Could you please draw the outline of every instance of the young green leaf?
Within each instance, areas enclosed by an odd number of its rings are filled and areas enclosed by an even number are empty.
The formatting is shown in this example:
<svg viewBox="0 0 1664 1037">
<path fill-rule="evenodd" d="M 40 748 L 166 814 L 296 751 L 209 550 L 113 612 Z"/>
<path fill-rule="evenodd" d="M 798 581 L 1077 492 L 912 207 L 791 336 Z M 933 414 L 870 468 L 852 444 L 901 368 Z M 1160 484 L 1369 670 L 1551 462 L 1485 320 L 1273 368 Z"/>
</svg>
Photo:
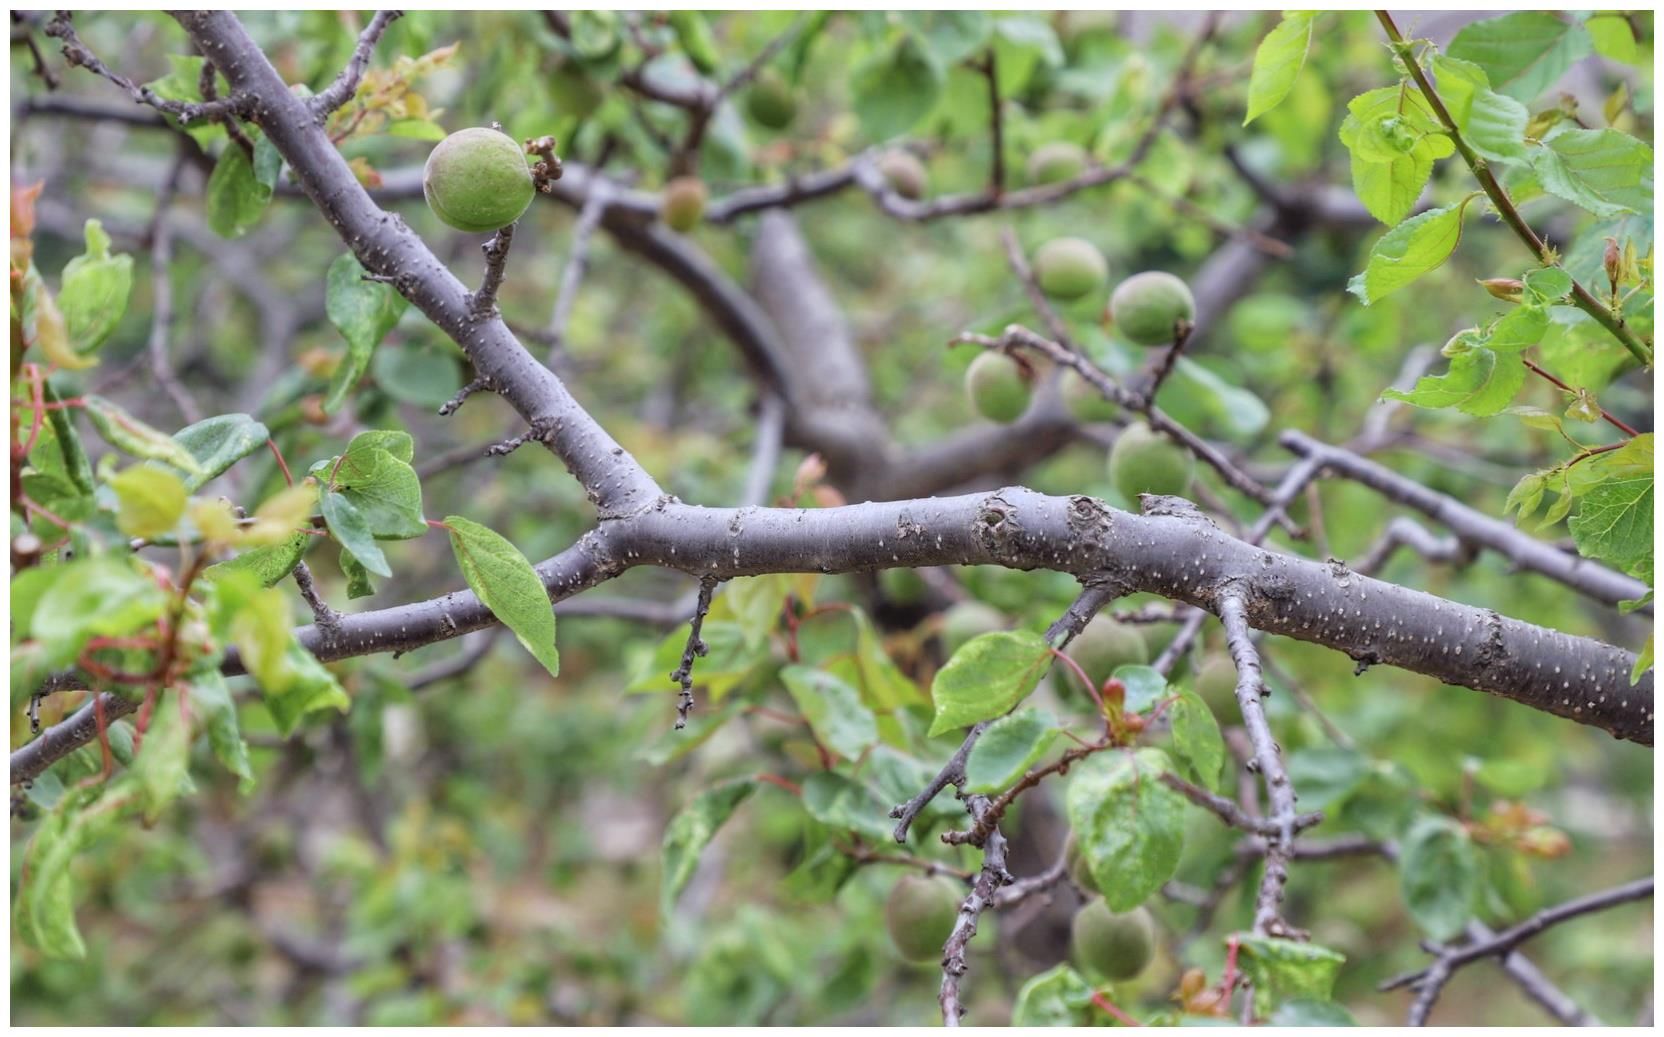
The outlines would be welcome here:
<svg viewBox="0 0 1664 1037">
<path fill-rule="evenodd" d="M 227 143 L 209 178 L 205 191 L 206 214 L 209 225 L 220 237 L 239 238 L 258 221 L 272 197 L 275 171 L 272 182 L 263 182 L 249 156 L 238 143 L 232 141 Z"/>
<path fill-rule="evenodd" d="M 334 490 L 347 499 L 361 512 L 372 535 L 385 539 L 410 539 L 425 534 L 427 527 L 423 514 L 420 480 L 408 461 L 409 447 L 406 443 L 400 455 L 371 443 L 359 444 L 360 435 L 334 468 Z"/>
<path fill-rule="evenodd" d="M 790 665 L 781 670 L 780 677 L 819 743 L 850 760 L 858 759 L 879 740 L 876 717 L 861 701 L 857 690 L 828 672 L 800 665 Z"/>
<path fill-rule="evenodd" d="M 1447 372 L 1442 375 L 1421 377 L 1411 392 L 1389 389 L 1382 393 L 1382 398 L 1399 400 L 1421 408 L 1437 409 L 1451 407 L 1476 416 L 1488 416 L 1501 413 L 1524 385 L 1526 369 L 1516 354 L 1500 355 L 1490 349 L 1475 347 L 1461 352 L 1452 358 Z"/>
<path fill-rule="evenodd" d="M 208 567 L 203 574 L 204 580 L 214 580 L 234 572 L 247 572 L 253 575 L 262 586 L 271 587 L 288 575 L 302 559 L 309 548 L 320 538 L 303 531 L 294 534 L 285 541 L 245 551 L 232 558 Z"/>
<path fill-rule="evenodd" d="M 1212 711 L 1195 692 L 1187 689 L 1181 692 L 1169 707 L 1174 752 L 1185 772 L 1205 787 L 1218 788 L 1224 759 L 1224 744 L 1217 720 Z"/>
<path fill-rule="evenodd" d="M 1446 50 L 1450 57 L 1475 63 L 1486 71 L 1492 88 L 1521 102 L 1530 103 L 1551 86 L 1577 61 L 1590 53 L 1593 44 L 1582 25 L 1567 22 L 1547 11 L 1524 11 L 1470 23 L 1458 32 Z"/>
<path fill-rule="evenodd" d="M 1002 715 L 1032 692 L 1051 664 L 1050 649 L 1039 635 L 1028 631 L 1000 631 L 981 635 L 965 643 L 936 675 L 931 689 L 937 712 L 928 734 L 932 737 L 957 728 Z"/>
<path fill-rule="evenodd" d="M 1637 212 L 1651 212 L 1653 203 L 1653 150 L 1643 141 L 1614 129 L 1583 129 L 1561 132 L 1532 153 L 1533 167 L 1543 189 L 1600 217 L 1609 218 Z"/>
<path fill-rule="evenodd" d="M 163 469 L 143 466 L 134 466 L 123 470 L 108 481 L 118 498 L 117 527 L 129 537 L 154 538 L 172 531 L 183 514 L 188 496 L 187 489 L 177 476 Z"/>
<path fill-rule="evenodd" d="M 1500 161 L 1524 157 L 1527 151 L 1525 139 L 1530 113 L 1519 101 L 1491 89 L 1486 72 L 1477 64 L 1437 54 L 1432 64 L 1439 94 L 1458 129 L 1472 148 L 1484 158 Z"/>
<path fill-rule="evenodd" d="M 1255 52 L 1249 84 L 1247 111 L 1243 122 L 1244 126 L 1279 105 L 1291 91 L 1303 66 L 1311 40 L 1315 11 L 1284 11 L 1281 21 L 1261 42 Z"/>
<path fill-rule="evenodd" d="M 365 280 L 366 272 L 350 252 L 332 262 L 326 274 L 326 314 L 347 342 L 347 350 L 334 373 L 323 404 L 326 413 L 334 413 L 368 367 L 376 347 L 398 321 L 408 303 L 391 285 Z"/>
<path fill-rule="evenodd" d="M 55 669 L 72 664 L 88 640 L 96 636 L 120 637 L 133 634 L 157 621 L 167 603 L 153 576 L 139 570 L 139 563 L 121 556 L 108 555 L 81 559 L 51 570 L 57 577 L 37 600 L 30 618 L 30 633 L 42 646 L 46 665 Z"/>
<path fill-rule="evenodd" d="M 391 570 L 364 515 L 355 504 L 342 493 L 326 490 L 321 495 L 321 510 L 327 526 L 340 544 L 367 570 L 385 578 L 391 576 Z"/>
<path fill-rule="evenodd" d="M 103 438 L 112 446 L 132 456 L 163 462 L 192 475 L 200 474 L 204 467 L 185 446 L 134 417 L 121 407 L 99 395 L 88 394 L 83 397 L 83 409 Z"/>
<path fill-rule="evenodd" d="M 1239 952 L 1238 961 L 1245 975 L 1252 981 L 1255 1013 L 1262 1017 L 1271 1015 L 1275 1007 L 1293 1000 L 1328 1001 L 1345 956 L 1329 948 L 1313 943 L 1243 933 L 1238 935 Z"/>
<path fill-rule="evenodd" d="M 1123 912 L 1139 905 L 1174 875 L 1182 851 L 1186 800 L 1159 779 L 1161 774 L 1172 770 L 1170 759 L 1161 750 L 1145 749 L 1099 753 L 1077 763 L 1065 796 L 1066 811 L 1080 851 L 1112 911 Z"/>
<path fill-rule="evenodd" d="M 1403 839 L 1399 866 L 1402 894 L 1412 918 L 1434 941 L 1445 942 L 1457 936 L 1472 916 L 1480 889 L 1482 868 L 1478 852 L 1466 830 L 1458 823 L 1446 817 L 1428 814 L 1422 817 L 1412 826 Z"/>
<path fill-rule="evenodd" d="M 1429 210 L 1402 222 L 1382 236 L 1371 250 L 1365 270 L 1351 279 L 1347 289 L 1367 306 L 1442 265 L 1460 242 L 1463 204 Z"/>
<path fill-rule="evenodd" d="M 144 819 L 148 822 L 154 822 L 180 793 L 188 780 L 187 773 L 189 760 L 190 726 L 183 713 L 177 691 L 159 699 L 152 713 L 149 725 L 132 765 L 131 774 L 138 784 Z"/>
<path fill-rule="evenodd" d="M 375 588 L 366 569 L 349 550 L 343 548 L 338 555 L 340 568 L 347 580 L 347 595 L 350 600 L 370 596 L 375 593 Z"/>
<path fill-rule="evenodd" d="M 1125 688 L 1123 708 L 1126 713 L 1145 713 L 1154 708 L 1165 696 L 1168 686 L 1165 676 L 1153 667 L 1141 664 L 1126 664 L 1116 668 L 1112 676 L 1121 682 Z"/>
<path fill-rule="evenodd" d="M 1567 525 L 1582 556 L 1603 561 L 1630 575 L 1645 579 L 1653 572 L 1654 487 L 1652 433 L 1634 437 L 1623 449 L 1600 456 L 1600 480 L 1582 497 L 1578 512 Z"/>
<path fill-rule="evenodd" d="M 85 225 L 85 252 L 70 260 L 63 269 L 57 304 L 63 316 L 71 348 L 82 355 L 96 350 L 115 328 L 126 310 L 132 282 L 132 256 L 112 255 L 110 251 L 111 239 L 98 220 L 89 218 Z"/>
<path fill-rule="evenodd" d="M 1094 988 L 1068 964 L 1064 963 L 1030 978 L 1019 991 L 1012 1012 L 1011 1025 L 1015 1027 L 1075 1027 L 1093 1025 L 1104 1013 L 1092 1003 Z"/>
<path fill-rule="evenodd" d="M 1056 717 L 1046 710 L 1031 708 L 1018 711 L 989 723 L 965 763 L 966 791 L 990 794 L 1001 792 L 1015 784 L 1044 754 L 1061 731 Z"/>
<path fill-rule="evenodd" d="M 874 53 L 854 69 L 850 80 L 853 108 L 868 137 L 876 141 L 884 141 L 908 132 L 935 108 L 942 88 L 945 73 L 934 57 L 911 33 L 904 33 L 888 48 Z"/>
<path fill-rule="evenodd" d="M 868 785 L 851 779 L 834 771 L 814 772 L 802 785 L 802 801 L 805 809 L 813 819 L 840 831 L 852 831 L 877 843 L 891 838 L 891 823 L 887 820 L 889 808 Z"/>
<path fill-rule="evenodd" d="M 1420 96 L 1392 86 L 1366 92 L 1348 103 L 1349 114 L 1340 127 L 1339 136 L 1350 152 L 1354 190 L 1369 212 L 1386 225 L 1395 225 L 1412 211 L 1430 177 L 1434 161 L 1454 153 L 1454 146 Z"/>
<path fill-rule="evenodd" d="M 481 524 L 453 514 L 445 519 L 454 553 L 467 583 L 479 598 L 553 676 L 559 673 L 559 658 L 555 643 L 556 623 L 548 595 L 531 564 L 508 540 Z"/>
<path fill-rule="evenodd" d="M 704 790 L 674 816 L 666 828 L 661 851 L 660 907 L 663 915 L 669 917 L 681 891 L 694 874 L 701 852 L 736 809 L 757 787 L 753 779 L 737 779 Z"/>
<path fill-rule="evenodd" d="M 236 704 L 225 677 L 216 665 L 200 666 L 191 673 L 187 687 L 192 714 L 199 718 L 206 731 L 210 746 L 219 762 L 239 778 L 239 790 L 246 794 L 254 785 L 254 776 L 245 741 L 240 732 Z"/>
<path fill-rule="evenodd" d="M 234 413 L 218 415 L 199 421 L 175 433 L 172 438 L 196 459 L 200 470 L 187 473 L 185 484 L 188 490 L 194 491 L 227 470 L 238 461 L 266 447 L 271 434 L 265 425 L 247 414 Z"/>
</svg>

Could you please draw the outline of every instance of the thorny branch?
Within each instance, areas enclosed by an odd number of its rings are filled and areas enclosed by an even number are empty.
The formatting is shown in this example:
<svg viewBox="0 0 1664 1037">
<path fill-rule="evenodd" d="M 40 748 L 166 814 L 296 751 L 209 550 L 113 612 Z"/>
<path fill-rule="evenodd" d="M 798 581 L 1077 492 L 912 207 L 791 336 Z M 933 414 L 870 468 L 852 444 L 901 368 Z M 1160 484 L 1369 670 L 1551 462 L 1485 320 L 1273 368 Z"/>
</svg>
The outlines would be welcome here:
<svg viewBox="0 0 1664 1037">
<path fill-rule="evenodd" d="M 331 84 L 313 97 L 310 103 L 320 121 L 352 99 L 372 58 L 375 47 L 390 24 L 402 16 L 402 11 L 378 11 L 360 34 L 347 65 Z"/>
</svg>

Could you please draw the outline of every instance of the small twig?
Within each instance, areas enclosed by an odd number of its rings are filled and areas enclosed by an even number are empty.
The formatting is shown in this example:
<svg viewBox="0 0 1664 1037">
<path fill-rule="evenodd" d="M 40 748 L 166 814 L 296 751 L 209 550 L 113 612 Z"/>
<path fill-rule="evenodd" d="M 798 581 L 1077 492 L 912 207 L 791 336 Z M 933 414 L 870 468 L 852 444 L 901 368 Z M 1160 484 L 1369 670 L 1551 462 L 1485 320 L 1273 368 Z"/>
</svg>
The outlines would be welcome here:
<svg viewBox="0 0 1664 1037">
<path fill-rule="evenodd" d="M 1520 357 L 1527 368 L 1565 392 L 1575 397 L 1578 391 L 1539 365 L 1528 358 Z M 1637 429 L 1613 415 L 1603 407 L 1600 407 L 1601 418 L 1631 438 L 1640 434 Z"/>
<path fill-rule="evenodd" d="M 1067 853 L 1060 853 L 1057 860 L 1044 871 L 1032 876 L 1017 880 L 1002 888 L 996 893 L 993 906 L 999 910 L 1014 906 L 1033 896 L 1053 889 L 1067 877 Z"/>
<path fill-rule="evenodd" d="M 309 103 L 320 121 L 345 104 L 354 96 L 372 57 L 375 47 L 389 25 L 402 16 L 402 11 L 378 11 L 360 34 L 348 63 L 331 84 L 312 98 Z"/>
<path fill-rule="evenodd" d="M 502 441 L 486 446 L 481 453 L 480 457 L 498 457 L 507 456 L 529 442 L 541 442 L 547 439 L 549 429 L 546 425 L 535 423 L 524 432 L 513 435 Z"/>
<path fill-rule="evenodd" d="M 175 101 L 162 98 L 149 87 L 138 84 L 107 67 L 78 37 L 71 22 L 71 11 L 58 11 L 43 30 L 47 36 L 59 39 L 64 58 L 71 66 L 85 68 L 122 89 L 135 103 L 144 104 L 176 118 L 184 125 L 241 115 L 249 109 L 250 99 L 236 94 L 226 98 L 199 104 Z"/>
<path fill-rule="evenodd" d="M 989 193 L 997 199 L 1004 194 L 1006 183 L 1003 122 L 1003 104 L 998 85 L 996 52 L 990 47 L 979 66 L 987 81 L 990 110 L 991 164 Z"/>
<path fill-rule="evenodd" d="M 151 237 L 151 251 L 153 310 L 151 328 L 147 349 L 151 373 L 189 425 L 202 417 L 199 409 L 174 372 L 169 356 L 169 342 L 173 317 L 172 271 L 173 235 L 167 216 L 185 162 L 182 156 L 175 164 L 157 204 Z"/>
<path fill-rule="evenodd" d="M 35 19 L 27 18 L 20 12 L 15 11 L 11 13 L 13 22 L 22 26 L 21 39 L 30 52 L 34 72 L 42 81 L 48 91 L 56 90 L 60 83 L 56 74 L 47 64 L 34 35 L 36 24 Z M 14 43 L 18 41 L 19 35 L 15 30 L 12 38 Z"/>
<path fill-rule="evenodd" d="M 1293 790 L 1265 716 L 1261 699 L 1262 676 L 1258 652 L 1254 645 L 1243 599 L 1235 592 L 1221 595 L 1217 608 L 1226 633 L 1227 644 L 1238 671 L 1236 696 L 1254 752 L 1250 767 L 1257 770 L 1268 795 L 1275 832 L 1267 836 L 1264 872 L 1256 901 L 1254 931 L 1262 935 L 1288 935 L 1289 930 L 1280 917 L 1280 906 L 1288 876 L 1288 866 L 1297 826 Z"/>
<path fill-rule="evenodd" d="M 964 831 L 949 831 L 942 834 L 941 839 L 945 844 L 984 846 L 1006 811 L 1022 794 L 1053 774 L 1064 774 L 1077 760 L 1114 746 L 1111 741 L 1106 739 L 1068 750 L 1057 760 L 1050 764 L 1031 770 L 1004 792 L 989 801 L 987 807 L 975 815 L 973 824 Z"/>
<path fill-rule="evenodd" d="M 785 403 L 777 393 L 764 389 L 759 403 L 753 452 L 740 502 L 741 507 L 762 505 L 768 500 L 768 493 L 780 456 L 785 424 Z"/>
<path fill-rule="evenodd" d="M 938 999 L 945 1027 L 957 1027 L 964 1011 L 959 992 L 960 982 L 968 970 L 966 947 L 977 931 L 978 920 L 983 911 L 992 904 L 998 890 L 1014 881 L 1006 867 L 1007 842 L 997 828 L 992 828 L 983 846 L 984 859 L 970 892 L 960 906 L 954 927 L 945 943 L 942 964 L 943 976 Z M 981 824 L 990 802 L 982 795 L 965 796 L 966 809 L 976 824 Z"/>
<path fill-rule="evenodd" d="M 1001 234 L 1006 253 L 1008 263 L 1028 298 L 1031 306 L 1040 317 L 1052 338 L 1064 348 L 1078 354 L 1079 349 L 1070 336 L 1066 324 L 1040 288 L 1015 233 L 1008 227 L 1004 227 Z"/>
<path fill-rule="evenodd" d="M 1508 956 L 1519 944 L 1551 927 L 1569 920 L 1653 895 L 1654 880 L 1650 876 L 1601 892 L 1580 897 L 1543 910 L 1518 924 L 1487 939 L 1474 940 L 1461 947 L 1443 947 L 1435 949 L 1436 961 L 1426 968 L 1394 977 L 1382 983 L 1378 989 L 1386 991 L 1408 986 L 1418 991 L 1407 1020 L 1409 1026 L 1425 1026 L 1432 1009 L 1447 983 L 1461 967 L 1486 957 Z"/>
<path fill-rule="evenodd" d="M 476 377 L 468 382 L 450 399 L 440 406 L 437 411 L 439 416 L 448 416 L 458 410 L 470 395 L 480 391 L 485 391 L 491 388 L 487 380 L 482 377 Z"/>
<path fill-rule="evenodd" d="M 589 251 L 593 234 L 605 213 L 610 195 L 607 180 L 595 176 L 575 223 L 561 281 L 546 332 L 549 344 L 547 365 L 554 369 L 565 340 L 566 330 L 581 282 L 587 270 Z"/>
<path fill-rule="evenodd" d="M 1274 836 L 1281 831 L 1282 825 L 1277 819 L 1250 815 L 1233 801 L 1183 779 L 1171 772 L 1164 772 L 1160 779 L 1164 784 L 1179 792 L 1196 805 L 1211 812 L 1227 825 L 1247 832 Z M 1324 816 L 1321 812 L 1312 812 L 1295 816 L 1291 828 L 1297 832 L 1321 823 Z"/>
<path fill-rule="evenodd" d="M 496 297 L 504 278 L 508 254 L 513 240 L 514 224 L 510 224 L 498 230 L 482 247 L 486 262 L 485 270 L 480 288 L 469 297 L 470 317 L 476 321 L 484 321 L 496 315 Z"/>
<path fill-rule="evenodd" d="M 680 685 L 675 726 L 678 731 L 685 728 L 688 716 L 693 709 L 692 676 L 695 658 L 706 655 L 708 648 L 700 636 L 702 624 L 710 608 L 712 597 L 721 580 L 708 576 L 702 579 L 689 634 L 679 668 L 670 674 L 670 681 Z"/>
<path fill-rule="evenodd" d="M 1174 369 L 1179 357 L 1192 335 L 1194 324 L 1187 320 L 1180 320 L 1173 341 L 1158 357 L 1141 392 L 1142 397 L 1146 401 L 1146 411 L 1152 406 L 1161 387 Z"/>
<path fill-rule="evenodd" d="M 1408 547 L 1429 561 L 1449 564 L 1462 565 L 1472 560 L 1475 549 L 1455 535 L 1438 537 L 1411 518 L 1399 514 L 1392 519 L 1377 542 L 1369 548 L 1354 566 L 1355 570 L 1366 575 L 1375 575 L 1400 547 Z"/>
</svg>

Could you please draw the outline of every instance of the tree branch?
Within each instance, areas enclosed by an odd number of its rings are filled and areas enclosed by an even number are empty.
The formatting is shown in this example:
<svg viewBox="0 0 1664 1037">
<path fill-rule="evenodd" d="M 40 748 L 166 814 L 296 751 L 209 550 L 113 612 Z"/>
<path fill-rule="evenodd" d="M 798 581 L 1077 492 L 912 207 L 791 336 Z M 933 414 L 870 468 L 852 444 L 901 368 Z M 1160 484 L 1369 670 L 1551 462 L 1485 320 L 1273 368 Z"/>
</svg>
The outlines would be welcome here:
<svg viewBox="0 0 1664 1037">
<path fill-rule="evenodd" d="M 389 25 L 402 16 L 402 11 L 378 11 L 360 34 L 347 65 L 331 84 L 312 98 L 310 103 L 319 122 L 349 101 L 354 96 L 372 57 L 375 47 Z"/>
</svg>

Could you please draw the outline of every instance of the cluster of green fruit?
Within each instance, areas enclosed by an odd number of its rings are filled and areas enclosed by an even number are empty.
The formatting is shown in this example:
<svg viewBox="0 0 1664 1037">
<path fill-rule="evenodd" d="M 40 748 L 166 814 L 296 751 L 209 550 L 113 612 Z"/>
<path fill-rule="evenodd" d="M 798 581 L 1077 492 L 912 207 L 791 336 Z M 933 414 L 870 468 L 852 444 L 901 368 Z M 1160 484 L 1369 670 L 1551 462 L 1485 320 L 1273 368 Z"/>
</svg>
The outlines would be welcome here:
<svg viewBox="0 0 1664 1037">
<path fill-rule="evenodd" d="M 1181 328 L 1194 320 L 1194 297 L 1183 280 L 1167 272 L 1147 271 L 1128 278 L 1113 291 L 1108 308 L 1115 328 L 1131 343 L 1152 347 L 1172 344 Z M 1002 353 L 986 352 L 975 359 L 967 370 L 965 387 L 974 409 L 983 417 L 1001 423 L 1012 423 L 1026 411 L 1041 368 Z M 1034 253 L 1032 264 L 1036 284 L 1050 297 L 1062 300 L 1080 299 L 1103 288 L 1109 281 L 1108 261 L 1091 242 L 1073 236 L 1049 240 Z M 1095 388 L 1072 369 L 1065 372 L 1062 389 L 1071 410 L 1081 421 L 1107 420 L 1114 415 L 1114 406 Z"/>
<path fill-rule="evenodd" d="M 1089 900 L 1075 913 L 1071 928 L 1071 957 L 1082 974 L 1097 982 L 1118 982 L 1133 979 L 1146 969 L 1155 956 L 1156 934 L 1153 919 L 1143 907 L 1119 914 L 1109 910 L 1071 842 L 1069 864 L 1069 874 Z M 932 964 L 940 962 L 966 892 L 963 885 L 943 876 L 927 877 L 906 874 L 894 885 L 886 904 L 886 927 L 896 952 L 909 963 Z"/>
</svg>

